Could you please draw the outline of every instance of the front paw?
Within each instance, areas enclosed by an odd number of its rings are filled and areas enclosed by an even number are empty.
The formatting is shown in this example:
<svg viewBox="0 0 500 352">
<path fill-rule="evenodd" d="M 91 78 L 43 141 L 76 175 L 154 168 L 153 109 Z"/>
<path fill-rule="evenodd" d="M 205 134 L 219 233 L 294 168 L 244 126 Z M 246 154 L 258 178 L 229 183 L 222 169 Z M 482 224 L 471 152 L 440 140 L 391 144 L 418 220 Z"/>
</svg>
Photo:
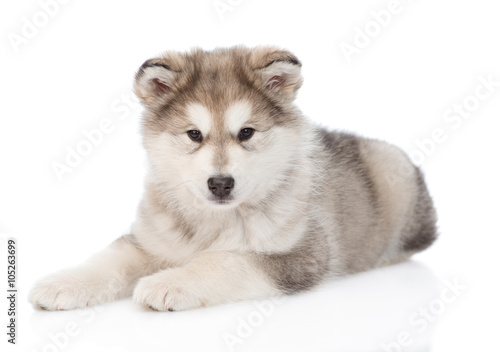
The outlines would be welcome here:
<svg viewBox="0 0 500 352">
<path fill-rule="evenodd" d="M 29 299 L 36 309 L 51 310 L 66 310 L 82 308 L 100 304 L 118 298 L 122 292 L 122 283 L 121 276 L 117 275 L 112 277 L 102 277 L 94 271 L 83 268 L 78 268 L 61 272 L 48 277 L 37 283 L 30 293 Z"/>
<path fill-rule="evenodd" d="M 145 307 L 159 311 L 175 311 L 193 309 L 205 306 L 204 301 L 197 292 L 197 286 L 189 284 L 189 278 L 182 275 L 181 271 L 177 269 L 169 269 L 141 279 L 136 286 L 133 295 L 135 302 Z"/>
<path fill-rule="evenodd" d="M 37 283 L 30 293 L 29 299 L 36 309 L 51 310 L 64 310 L 82 308 L 93 304 L 93 298 L 90 294 L 89 287 L 85 287 L 79 280 L 77 275 L 73 275 L 69 272 L 65 272 L 50 276 Z"/>
</svg>

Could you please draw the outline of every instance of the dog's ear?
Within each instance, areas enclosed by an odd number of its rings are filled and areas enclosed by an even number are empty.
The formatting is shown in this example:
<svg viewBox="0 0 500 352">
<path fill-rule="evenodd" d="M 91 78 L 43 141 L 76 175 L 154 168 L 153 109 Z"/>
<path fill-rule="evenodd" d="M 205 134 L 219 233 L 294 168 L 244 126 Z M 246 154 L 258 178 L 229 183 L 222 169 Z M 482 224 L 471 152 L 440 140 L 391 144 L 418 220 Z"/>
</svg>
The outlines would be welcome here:
<svg viewBox="0 0 500 352">
<path fill-rule="evenodd" d="M 255 71 L 260 77 L 262 86 L 267 90 L 273 93 L 278 93 L 289 99 L 294 99 L 297 91 L 302 84 L 301 68 L 301 64 L 295 55 L 288 51 L 270 47 L 258 48 L 253 52 L 251 61 Z"/>
<path fill-rule="evenodd" d="M 154 103 L 165 100 L 170 95 L 171 95 L 178 77 L 179 72 L 172 67 L 166 59 L 152 59 L 147 61 L 141 66 L 136 74 L 134 88 L 135 93 L 144 105 L 154 104 Z"/>
</svg>

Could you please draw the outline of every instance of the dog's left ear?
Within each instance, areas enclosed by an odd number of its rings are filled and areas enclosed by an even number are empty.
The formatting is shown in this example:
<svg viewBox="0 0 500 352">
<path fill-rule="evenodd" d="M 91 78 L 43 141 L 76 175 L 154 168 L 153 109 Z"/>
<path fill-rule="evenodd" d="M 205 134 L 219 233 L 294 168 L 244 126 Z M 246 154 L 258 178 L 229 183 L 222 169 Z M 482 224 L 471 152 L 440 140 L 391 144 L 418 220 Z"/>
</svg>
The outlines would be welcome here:
<svg viewBox="0 0 500 352">
<path fill-rule="evenodd" d="M 274 48 L 260 48 L 255 50 L 252 59 L 253 66 L 256 67 L 255 72 L 259 74 L 261 78 L 261 85 L 267 90 L 273 93 L 278 93 L 289 99 L 294 99 L 297 91 L 302 84 L 303 80 L 301 74 L 301 63 L 293 54 L 287 51 Z"/>
</svg>

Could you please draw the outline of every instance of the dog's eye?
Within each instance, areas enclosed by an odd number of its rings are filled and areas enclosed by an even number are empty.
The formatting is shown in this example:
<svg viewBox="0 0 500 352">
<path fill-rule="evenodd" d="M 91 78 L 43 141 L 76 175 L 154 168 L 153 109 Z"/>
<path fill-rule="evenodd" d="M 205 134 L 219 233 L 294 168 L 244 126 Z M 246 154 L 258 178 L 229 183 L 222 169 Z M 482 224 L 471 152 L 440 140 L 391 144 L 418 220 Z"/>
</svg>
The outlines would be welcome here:
<svg viewBox="0 0 500 352">
<path fill-rule="evenodd" d="M 201 142 L 202 140 L 202 135 L 200 131 L 194 130 L 188 130 L 187 133 L 190 139 L 197 142 Z"/>
<path fill-rule="evenodd" d="M 250 128 L 244 128 L 239 132 L 238 139 L 241 141 L 247 140 L 251 138 L 252 137 L 254 133 L 254 129 Z"/>
</svg>

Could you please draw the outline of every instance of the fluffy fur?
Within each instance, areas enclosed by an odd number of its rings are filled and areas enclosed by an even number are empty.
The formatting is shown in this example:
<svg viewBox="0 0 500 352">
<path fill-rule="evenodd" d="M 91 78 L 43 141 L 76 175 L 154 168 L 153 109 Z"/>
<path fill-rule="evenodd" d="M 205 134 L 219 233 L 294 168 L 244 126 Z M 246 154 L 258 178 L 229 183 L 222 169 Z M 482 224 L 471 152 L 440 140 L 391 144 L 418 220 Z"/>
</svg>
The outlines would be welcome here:
<svg viewBox="0 0 500 352">
<path fill-rule="evenodd" d="M 156 310 L 182 310 L 246 299 L 254 299 L 306 290 L 331 277 L 338 277 L 405 260 L 415 253 L 428 247 L 436 239 L 435 212 L 421 173 L 401 150 L 384 142 L 321 129 L 309 123 L 292 103 L 302 82 L 300 61 L 290 52 L 271 47 L 248 48 L 235 47 L 208 52 L 198 49 L 186 53 L 168 52 L 143 64 L 136 75 L 135 90 L 145 109 L 142 125 L 143 140 L 150 166 L 144 192 L 131 233 L 117 240 L 81 266 L 49 277 L 35 285 L 29 298 L 36 307 L 52 310 L 79 308 L 132 295 L 137 303 Z M 213 182 L 225 182 L 224 189 L 213 186 Z"/>
</svg>

